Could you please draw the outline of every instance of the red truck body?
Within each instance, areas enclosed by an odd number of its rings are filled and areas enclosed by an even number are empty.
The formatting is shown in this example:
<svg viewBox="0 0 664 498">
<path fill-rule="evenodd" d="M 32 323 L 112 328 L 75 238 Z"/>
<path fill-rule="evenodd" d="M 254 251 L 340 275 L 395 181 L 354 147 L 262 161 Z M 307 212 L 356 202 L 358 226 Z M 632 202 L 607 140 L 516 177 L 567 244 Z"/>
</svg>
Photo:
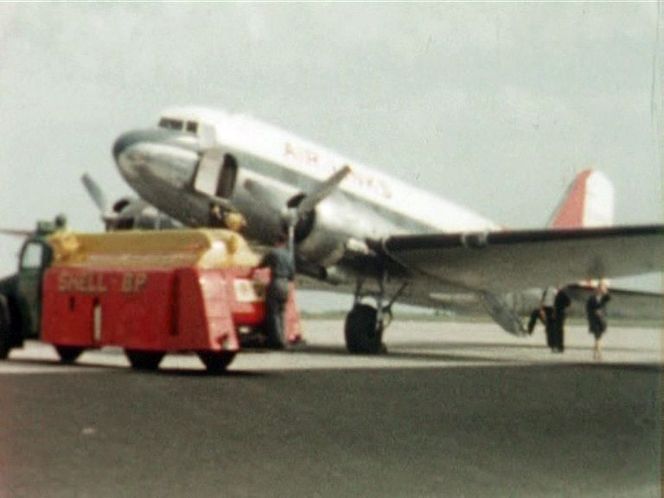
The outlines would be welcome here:
<svg viewBox="0 0 664 498">
<path fill-rule="evenodd" d="M 47 271 L 43 280 L 42 341 L 54 344 L 59 351 L 91 349 L 106 346 L 117 346 L 144 354 L 190 351 L 199 353 L 202 359 L 207 355 L 220 353 L 231 359 L 241 348 L 240 333 L 246 328 L 262 327 L 265 317 L 264 289 L 270 277 L 269 270 L 262 268 L 232 267 L 221 269 L 201 269 L 196 267 L 134 268 L 54 266 Z M 301 339 L 299 316 L 294 301 L 294 292 L 291 287 L 285 322 L 288 341 L 294 343 Z"/>
</svg>

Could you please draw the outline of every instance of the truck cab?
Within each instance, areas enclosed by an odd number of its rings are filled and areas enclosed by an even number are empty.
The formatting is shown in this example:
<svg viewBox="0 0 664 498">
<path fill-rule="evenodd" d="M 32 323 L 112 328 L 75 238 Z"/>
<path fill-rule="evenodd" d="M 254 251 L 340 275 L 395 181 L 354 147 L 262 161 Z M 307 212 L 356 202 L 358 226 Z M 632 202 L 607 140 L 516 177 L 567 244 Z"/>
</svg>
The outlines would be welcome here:
<svg viewBox="0 0 664 498">
<path fill-rule="evenodd" d="M 36 229 L 24 242 L 19 253 L 19 262 L 17 272 L 0 280 L 0 359 L 6 358 L 12 348 L 21 347 L 26 338 L 37 338 L 39 334 L 41 317 L 41 295 L 44 272 L 51 265 L 53 257 L 53 251 L 47 240 L 48 236 L 59 230 L 64 228 L 64 218 L 58 216 L 54 222 L 42 221 L 38 222 Z"/>
</svg>

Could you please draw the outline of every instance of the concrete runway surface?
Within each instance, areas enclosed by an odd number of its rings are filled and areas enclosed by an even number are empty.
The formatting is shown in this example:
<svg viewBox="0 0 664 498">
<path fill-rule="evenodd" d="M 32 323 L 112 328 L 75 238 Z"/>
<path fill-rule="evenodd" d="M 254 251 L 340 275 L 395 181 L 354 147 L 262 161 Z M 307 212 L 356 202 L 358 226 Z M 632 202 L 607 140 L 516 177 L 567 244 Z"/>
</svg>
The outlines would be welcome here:
<svg viewBox="0 0 664 498">
<path fill-rule="evenodd" d="M 602 364 L 591 361 L 591 336 L 580 326 L 568 327 L 565 355 L 551 354 L 545 347 L 542 329 L 526 340 L 510 337 L 491 324 L 397 322 L 385 334 L 390 354 L 373 357 L 345 355 L 340 321 L 305 321 L 307 344 L 291 352 L 242 352 L 224 376 L 207 376 L 195 356 L 168 356 L 158 373 L 132 372 L 119 349 L 86 352 L 76 366 L 60 366 L 51 347 L 33 341 L 0 365 L 0 497 L 178 497 L 182 496 L 377 497 L 441 496 L 452 497 L 660 497 L 662 468 L 662 350 L 660 330 L 609 326 Z"/>
</svg>

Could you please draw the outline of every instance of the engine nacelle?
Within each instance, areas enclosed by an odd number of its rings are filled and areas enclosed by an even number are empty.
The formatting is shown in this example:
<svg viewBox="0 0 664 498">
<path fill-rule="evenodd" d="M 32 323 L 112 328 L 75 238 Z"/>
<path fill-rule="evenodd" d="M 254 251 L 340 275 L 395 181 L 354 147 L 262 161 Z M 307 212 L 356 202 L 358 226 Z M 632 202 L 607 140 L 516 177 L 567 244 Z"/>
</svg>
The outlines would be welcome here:
<svg viewBox="0 0 664 498">
<path fill-rule="evenodd" d="M 105 217 L 106 230 L 111 231 L 116 230 L 139 229 L 149 230 L 160 229 L 172 229 L 181 226 L 171 218 L 161 213 L 154 207 L 139 199 L 124 197 L 115 202 L 113 206 L 113 211 L 115 215 L 111 217 Z"/>
<path fill-rule="evenodd" d="M 295 235 L 299 255 L 305 259 L 326 267 L 334 264 L 342 258 L 346 250 L 346 243 L 353 233 L 349 229 L 353 227 L 353 221 L 339 216 L 343 211 L 335 209 L 333 205 L 324 202 L 318 205 L 316 209 L 300 220 L 296 226 Z"/>
</svg>

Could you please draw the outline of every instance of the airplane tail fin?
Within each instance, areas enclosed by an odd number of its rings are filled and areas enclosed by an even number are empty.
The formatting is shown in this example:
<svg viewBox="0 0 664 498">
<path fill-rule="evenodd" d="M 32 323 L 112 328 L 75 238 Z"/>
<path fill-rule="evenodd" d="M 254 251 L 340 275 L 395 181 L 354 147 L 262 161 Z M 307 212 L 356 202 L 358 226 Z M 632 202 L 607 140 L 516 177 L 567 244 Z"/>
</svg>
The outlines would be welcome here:
<svg viewBox="0 0 664 498">
<path fill-rule="evenodd" d="M 551 217 L 547 226 L 556 229 L 583 228 L 605 226 L 611 226 L 614 221 L 614 187 L 606 175 L 596 170 L 588 169 L 578 173 Z"/>
</svg>

